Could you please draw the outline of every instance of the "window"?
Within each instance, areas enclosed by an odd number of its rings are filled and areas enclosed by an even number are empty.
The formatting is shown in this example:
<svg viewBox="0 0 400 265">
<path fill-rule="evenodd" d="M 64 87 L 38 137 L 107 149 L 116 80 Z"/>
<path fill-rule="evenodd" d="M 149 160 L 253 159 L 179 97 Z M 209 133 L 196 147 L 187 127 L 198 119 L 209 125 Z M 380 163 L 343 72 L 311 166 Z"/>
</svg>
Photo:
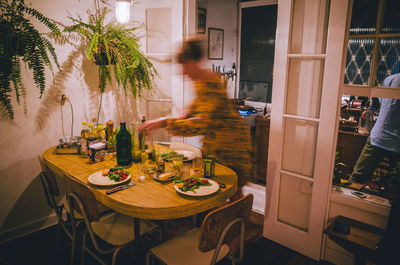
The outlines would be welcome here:
<svg viewBox="0 0 400 265">
<path fill-rule="evenodd" d="M 354 0 L 348 39 L 346 62 L 344 72 L 344 94 L 340 112 L 339 131 L 336 152 L 336 159 L 334 171 L 334 185 L 346 185 L 346 179 L 350 176 L 377 118 L 379 114 L 379 102 L 377 98 L 400 98 L 400 89 L 382 87 L 384 79 L 389 76 L 400 71 L 400 0 Z M 385 156 L 371 175 L 367 177 L 366 185 L 362 186 L 353 185 L 353 188 L 360 189 L 365 192 L 380 196 L 384 195 L 383 187 L 393 168 L 394 161 Z"/>
<path fill-rule="evenodd" d="M 400 1 L 396 0 L 354 0 L 349 35 L 344 79 L 345 87 L 344 94 L 356 94 L 360 96 L 374 96 L 379 97 L 381 92 L 385 93 L 383 88 L 380 88 L 384 79 L 395 71 L 400 59 Z M 393 97 L 399 97 L 399 93 L 391 95 Z"/>
</svg>

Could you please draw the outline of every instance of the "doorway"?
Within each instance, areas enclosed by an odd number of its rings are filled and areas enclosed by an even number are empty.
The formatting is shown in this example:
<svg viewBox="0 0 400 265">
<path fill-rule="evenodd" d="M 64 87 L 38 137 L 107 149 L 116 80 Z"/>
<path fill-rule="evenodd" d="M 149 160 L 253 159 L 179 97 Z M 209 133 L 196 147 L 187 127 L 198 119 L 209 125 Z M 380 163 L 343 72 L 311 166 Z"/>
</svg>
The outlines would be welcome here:
<svg viewBox="0 0 400 265">
<path fill-rule="evenodd" d="M 275 40 L 277 21 L 277 10 L 278 6 L 277 1 L 254 1 L 250 2 L 244 2 L 240 4 L 240 26 L 239 30 L 240 34 L 239 45 L 239 61 L 238 98 L 242 99 L 246 98 L 250 101 L 254 102 L 271 103 L 272 91 L 273 70 L 275 46 Z"/>
</svg>

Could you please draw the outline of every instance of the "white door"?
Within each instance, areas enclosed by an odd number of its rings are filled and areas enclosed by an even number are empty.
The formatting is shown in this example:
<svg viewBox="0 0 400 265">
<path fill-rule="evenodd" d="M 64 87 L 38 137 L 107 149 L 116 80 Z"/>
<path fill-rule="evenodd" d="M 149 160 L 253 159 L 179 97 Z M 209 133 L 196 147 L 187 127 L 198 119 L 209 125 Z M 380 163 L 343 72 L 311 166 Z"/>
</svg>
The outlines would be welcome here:
<svg viewBox="0 0 400 265">
<path fill-rule="evenodd" d="M 184 79 L 180 72 L 180 66 L 176 61 L 175 54 L 182 42 L 187 30 L 185 24 L 186 8 L 188 0 L 145 0 L 135 2 L 132 7 L 132 19 L 145 24 L 141 41 L 145 53 L 154 65 L 159 75 L 153 82 L 153 90 L 144 92 L 144 108 L 141 112 L 148 119 L 153 119 L 168 116 L 177 116 L 182 111 L 183 105 L 183 93 Z M 163 141 L 170 140 L 165 130 L 160 130 L 155 132 L 155 139 Z"/>
<path fill-rule="evenodd" d="M 349 0 L 278 0 L 278 20 L 275 55 L 270 138 L 264 231 L 264 236 L 316 260 L 320 259 L 325 214 L 332 175 L 335 150 L 335 135 L 336 117 L 340 87 L 344 81 L 341 71 L 344 60 L 346 23 Z"/>
</svg>

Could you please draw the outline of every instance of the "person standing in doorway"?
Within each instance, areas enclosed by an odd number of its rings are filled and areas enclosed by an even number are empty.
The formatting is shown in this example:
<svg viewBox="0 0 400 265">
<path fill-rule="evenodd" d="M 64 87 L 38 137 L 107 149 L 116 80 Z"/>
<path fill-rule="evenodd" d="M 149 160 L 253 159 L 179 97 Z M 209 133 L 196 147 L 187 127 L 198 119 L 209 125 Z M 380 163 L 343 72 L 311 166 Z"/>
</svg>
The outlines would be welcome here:
<svg viewBox="0 0 400 265">
<path fill-rule="evenodd" d="M 393 166 L 396 161 L 400 160 L 400 99 L 394 99 L 384 98 L 380 100 L 381 104 L 379 115 L 367 141 L 356 163 L 351 176 L 351 182 L 365 183 L 371 176 L 377 167 L 380 161 L 385 157 L 389 157 Z M 392 262 L 398 259 L 400 247 L 400 198 L 398 195 L 391 198 L 391 209 L 388 220 L 386 231 L 381 242 L 378 246 L 378 251 L 382 254 L 385 264 L 397 264 Z M 386 78 L 383 83 L 383 87 L 393 87 L 400 88 L 400 73 L 396 73 Z"/>
</svg>

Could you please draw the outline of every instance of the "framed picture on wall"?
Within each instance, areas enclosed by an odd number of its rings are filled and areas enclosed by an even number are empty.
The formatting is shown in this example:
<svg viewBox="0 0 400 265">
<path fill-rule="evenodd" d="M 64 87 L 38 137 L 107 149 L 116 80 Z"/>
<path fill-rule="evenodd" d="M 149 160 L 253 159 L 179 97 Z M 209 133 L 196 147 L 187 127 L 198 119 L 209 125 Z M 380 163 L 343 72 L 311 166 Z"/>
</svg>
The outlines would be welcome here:
<svg viewBox="0 0 400 265">
<path fill-rule="evenodd" d="M 202 8 L 198 8 L 197 15 L 197 33 L 200 34 L 205 34 L 206 30 L 206 9 Z"/>
<path fill-rule="evenodd" d="M 210 28 L 208 30 L 208 59 L 221 60 L 223 59 L 224 39 L 224 29 Z"/>
</svg>

